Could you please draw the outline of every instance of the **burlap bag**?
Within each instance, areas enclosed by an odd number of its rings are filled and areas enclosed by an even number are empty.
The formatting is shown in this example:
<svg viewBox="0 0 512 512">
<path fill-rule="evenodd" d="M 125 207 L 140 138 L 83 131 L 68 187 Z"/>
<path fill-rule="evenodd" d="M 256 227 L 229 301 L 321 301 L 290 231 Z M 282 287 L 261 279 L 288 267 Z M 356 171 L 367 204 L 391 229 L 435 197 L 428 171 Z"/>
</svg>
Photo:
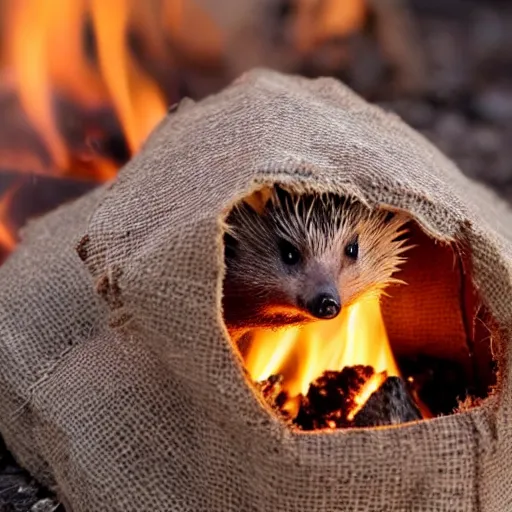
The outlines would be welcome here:
<svg viewBox="0 0 512 512">
<path fill-rule="evenodd" d="M 16 252 L 0 270 L 0 325 L 1 431 L 18 460 L 43 482 L 55 488 L 70 511 L 330 512 L 335 511 L 512 511 L 512 400 L 510 375 L 512 215 L 492 194 L 465 178 L 446 158 L 396 117 L 370 105 L 335 80 L 287 77 L 270 71 L 252 71 L 219 94 L 179 109 L 160 124 L 139 154 L 123 170 L 115 182 L 33 224 Z M 258 185 L 279 181 L 310 189 L 352 194 L 373 205 L 382 203 L 409 211 L 429 235 L 443 241 L 456 240 L 465 262 L 458 275 L 443 253 L 431 252 L 440 243 L 425 243 L 426 259 L 418 248 L 401 317 L 386 306 L 392 341 L 406 330 L 396 350 L 422 349 L 442 353 L 445 347 L 457 347 L 466 310 L 455 298 L 458 286 L 469 280 L 500 329 L 493 328 L 493 353 L 499 357 L 500 373 L 496 392 L 480 406 L 458 414 L 394 428 L 313 433 L 295 432 L 278 420 L 255 393 L 226 334 L 221 315 L 223 263 L 222 220 L 233 203 Z"/>
</svg>

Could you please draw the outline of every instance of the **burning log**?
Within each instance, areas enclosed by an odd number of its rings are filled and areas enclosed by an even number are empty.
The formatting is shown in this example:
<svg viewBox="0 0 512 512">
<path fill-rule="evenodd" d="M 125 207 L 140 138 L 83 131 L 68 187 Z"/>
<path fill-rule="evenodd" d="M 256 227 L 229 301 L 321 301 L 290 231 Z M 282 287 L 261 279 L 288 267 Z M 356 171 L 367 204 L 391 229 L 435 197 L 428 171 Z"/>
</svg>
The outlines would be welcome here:
<svg viewBox="0 0 512 512">
<path fill-rule="evenodd" d="M 363 390 L 366 384 L 376 374 L 371 366 L 360 366 L 346 367 L 340 372 L 327 371 L 310 385 L 307 395 L 303 397 L 299 412 L 294 421 L 297 426 L 304 430 L 312 430 L 326 428 L 346 428 L 351 426 L 352 413 L 357 407 L 357 397 Z"/>
<path fill-rule="evenodd" d="M 403 380 L 397 377 L 388 377 L 384 383 L 372 394 L 364 405 L 353 418 L 353 426 L 362 427 L 393 425 L 414 421 L 422 419 L 421 413 L 418 407 L 414 402 L 409 393 Z"/>
<path fill-rule="evenodd" d="M 288 397 L 282 387 L 283 378 L 279 375 L 273 376 L 257 385 L 265 400 L 281 418 L 302 430 L 309 430 L 381 426 L 398 424 L 423 419 L 420 410 L 409 392 L 407 385 L 402 378 L 393 376 L 387 377 L 384 372 L 376 373 L 371 366 L 358 365 L 344 368 L 341 372 L 327 371 L 310 385 L 307 395 L 298 397 L 298 412 L 294 418 L 286 407 Z"/>
<path fill-rule="evenodd" d="M 468 379 L 462 367 L 455 362 L 426 356 L 403 358 L 400 365 L 404 377 L 386 375 L 386 372 L 375 372 L 371 366 L 365 365 L 346 366 L 340 371 L 326 371 L 310 384 L 307 394 L 290 397 L 286 390 L 286 385 L 282 375 L 274 375 L 256 385 L 265 400 L 269 404 L 279 417 L 303 430 L 384 426 L 404 423 L 434 416 L 447 415 L 459 409 L 464 401 L 477 402 L 484 398 Z"/>
</svg>

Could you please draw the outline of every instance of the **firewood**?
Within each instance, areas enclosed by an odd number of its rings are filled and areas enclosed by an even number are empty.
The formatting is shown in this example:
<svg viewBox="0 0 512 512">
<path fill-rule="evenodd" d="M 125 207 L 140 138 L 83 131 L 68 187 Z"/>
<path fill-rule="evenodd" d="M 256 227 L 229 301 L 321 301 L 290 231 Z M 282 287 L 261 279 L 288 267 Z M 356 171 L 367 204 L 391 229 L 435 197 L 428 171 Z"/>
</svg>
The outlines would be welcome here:
<svg viewBox="0 0 512 512">
<path fill-rule="evenodd" d="M 392 376 L 387 378 L 385 382 L 370 397 L 362 408 L 354 417 L 353 422 L 353 427 L 370 427 L 399 424 L 422 419 L 422 415 L 407 390 L 406 384 L 401 378 Z"/>
</svg>

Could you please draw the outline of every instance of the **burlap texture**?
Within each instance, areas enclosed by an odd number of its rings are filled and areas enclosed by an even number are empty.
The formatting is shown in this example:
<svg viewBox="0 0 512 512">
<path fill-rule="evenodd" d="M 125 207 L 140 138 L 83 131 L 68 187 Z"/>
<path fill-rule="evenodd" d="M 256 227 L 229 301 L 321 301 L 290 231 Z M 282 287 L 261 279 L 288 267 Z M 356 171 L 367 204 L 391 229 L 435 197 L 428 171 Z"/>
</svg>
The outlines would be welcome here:
<svg viewBox="0 0 512 512">
<path fill-rule="evenodd" d="M 501 512 L 512 510 L 512 405 L 510 377 L 512 214 L 494 195 L 466 179 L 451 162 L 396 117 L 368 104 L 332 79 L 308 80 L 266 71 L 252 71 L 219 94 L 178 110 L 160 124 L 139 154 L 123 170 L 114 184 L 58 211 L 31 227 L 31 233 L 0 271 L 0 325 L 1 431 L 18 459 L 43 481 L 54 485 L 71 511 L 318 512 L 344 511 Z M 474 284 L 501 329 L 494 333 L 494 352 L 501 357 L 498 390 L 484 405 L 466 412 L 397 428 L 321 433 L 295 432 L 276 419 L 253 391 L 226 334 L 221 315 L 223 265 L 222 220 L 233 203 L 258 185 L 279 181 L 302 188 L 352 194 L 372 205 L 383 204 L 408 210 L 428 233 L 442 240 L 461 240 L 474 268 Z M 438 288 L 430 283 L 421 290 L 428 312 L 411 333 L 434 332 L 435 314 L 447 306 Z M 78 251 L 93 279 L 88 279 L 72 244 L 83 236 Z M 105 320 L 105 302 L 111 311 Z"/>
</svg>

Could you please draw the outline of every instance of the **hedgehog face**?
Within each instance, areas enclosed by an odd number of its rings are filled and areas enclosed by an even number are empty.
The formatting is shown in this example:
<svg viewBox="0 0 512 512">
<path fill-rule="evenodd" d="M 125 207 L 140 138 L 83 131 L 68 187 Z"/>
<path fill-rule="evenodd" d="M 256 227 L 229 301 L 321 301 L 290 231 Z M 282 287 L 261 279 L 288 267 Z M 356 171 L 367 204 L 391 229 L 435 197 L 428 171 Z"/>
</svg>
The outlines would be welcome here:
<svg viewBox="0 0 512 512">
<path fill-rule="evenodd" d="M 258 211 L 245 202 L 235 208 L 228 219 L 229 230 L 225 237 L 227 270 L 224 288 L 224 313 L 227 326 L 233 328 L 276 327 L 336 317 L 342 308 L 352 303 L 365 293 L 378 293 L 393 280 L 392 276 L 402 259 L 400 255 L 404 252 L 403 225 L 406 219 L 381 211 L 371 211 L 360 203 L 331 195 L 293 195 L 276 187 L 265 207 Z"/>
<path fill-rule="evenodd" d="M 303 242 L 302 247 L 298 247 L 285 238 L 279 238 L 277 242 L 281 261 L 280 272 L 284 279 L 288 281 L 288 294 L 289 306 L 299 309 L 304 313 L 318 319 L 331 319 L 337 316 L 341 309 L 341 302 L 335 267 L 328 262 L 316 257 L 311 247 L 307 247 L 307 239 Z"/>
<path fill-rule="evenodd" d="M 233 235 L 229 234 L 225 235 L 227 268 L 224 289 L 224 314 L 226 322 L 229 326 L 251 327 L 266 327 L 270 328 L 302 323 L 316 317 L 332 318 L 339 313 L 341 306 L 334 276 L 320 265 L 309 259 L 307 253 L 274 232 L 266 231 L 264 240 L 250 236 Z"/>
</svg>

